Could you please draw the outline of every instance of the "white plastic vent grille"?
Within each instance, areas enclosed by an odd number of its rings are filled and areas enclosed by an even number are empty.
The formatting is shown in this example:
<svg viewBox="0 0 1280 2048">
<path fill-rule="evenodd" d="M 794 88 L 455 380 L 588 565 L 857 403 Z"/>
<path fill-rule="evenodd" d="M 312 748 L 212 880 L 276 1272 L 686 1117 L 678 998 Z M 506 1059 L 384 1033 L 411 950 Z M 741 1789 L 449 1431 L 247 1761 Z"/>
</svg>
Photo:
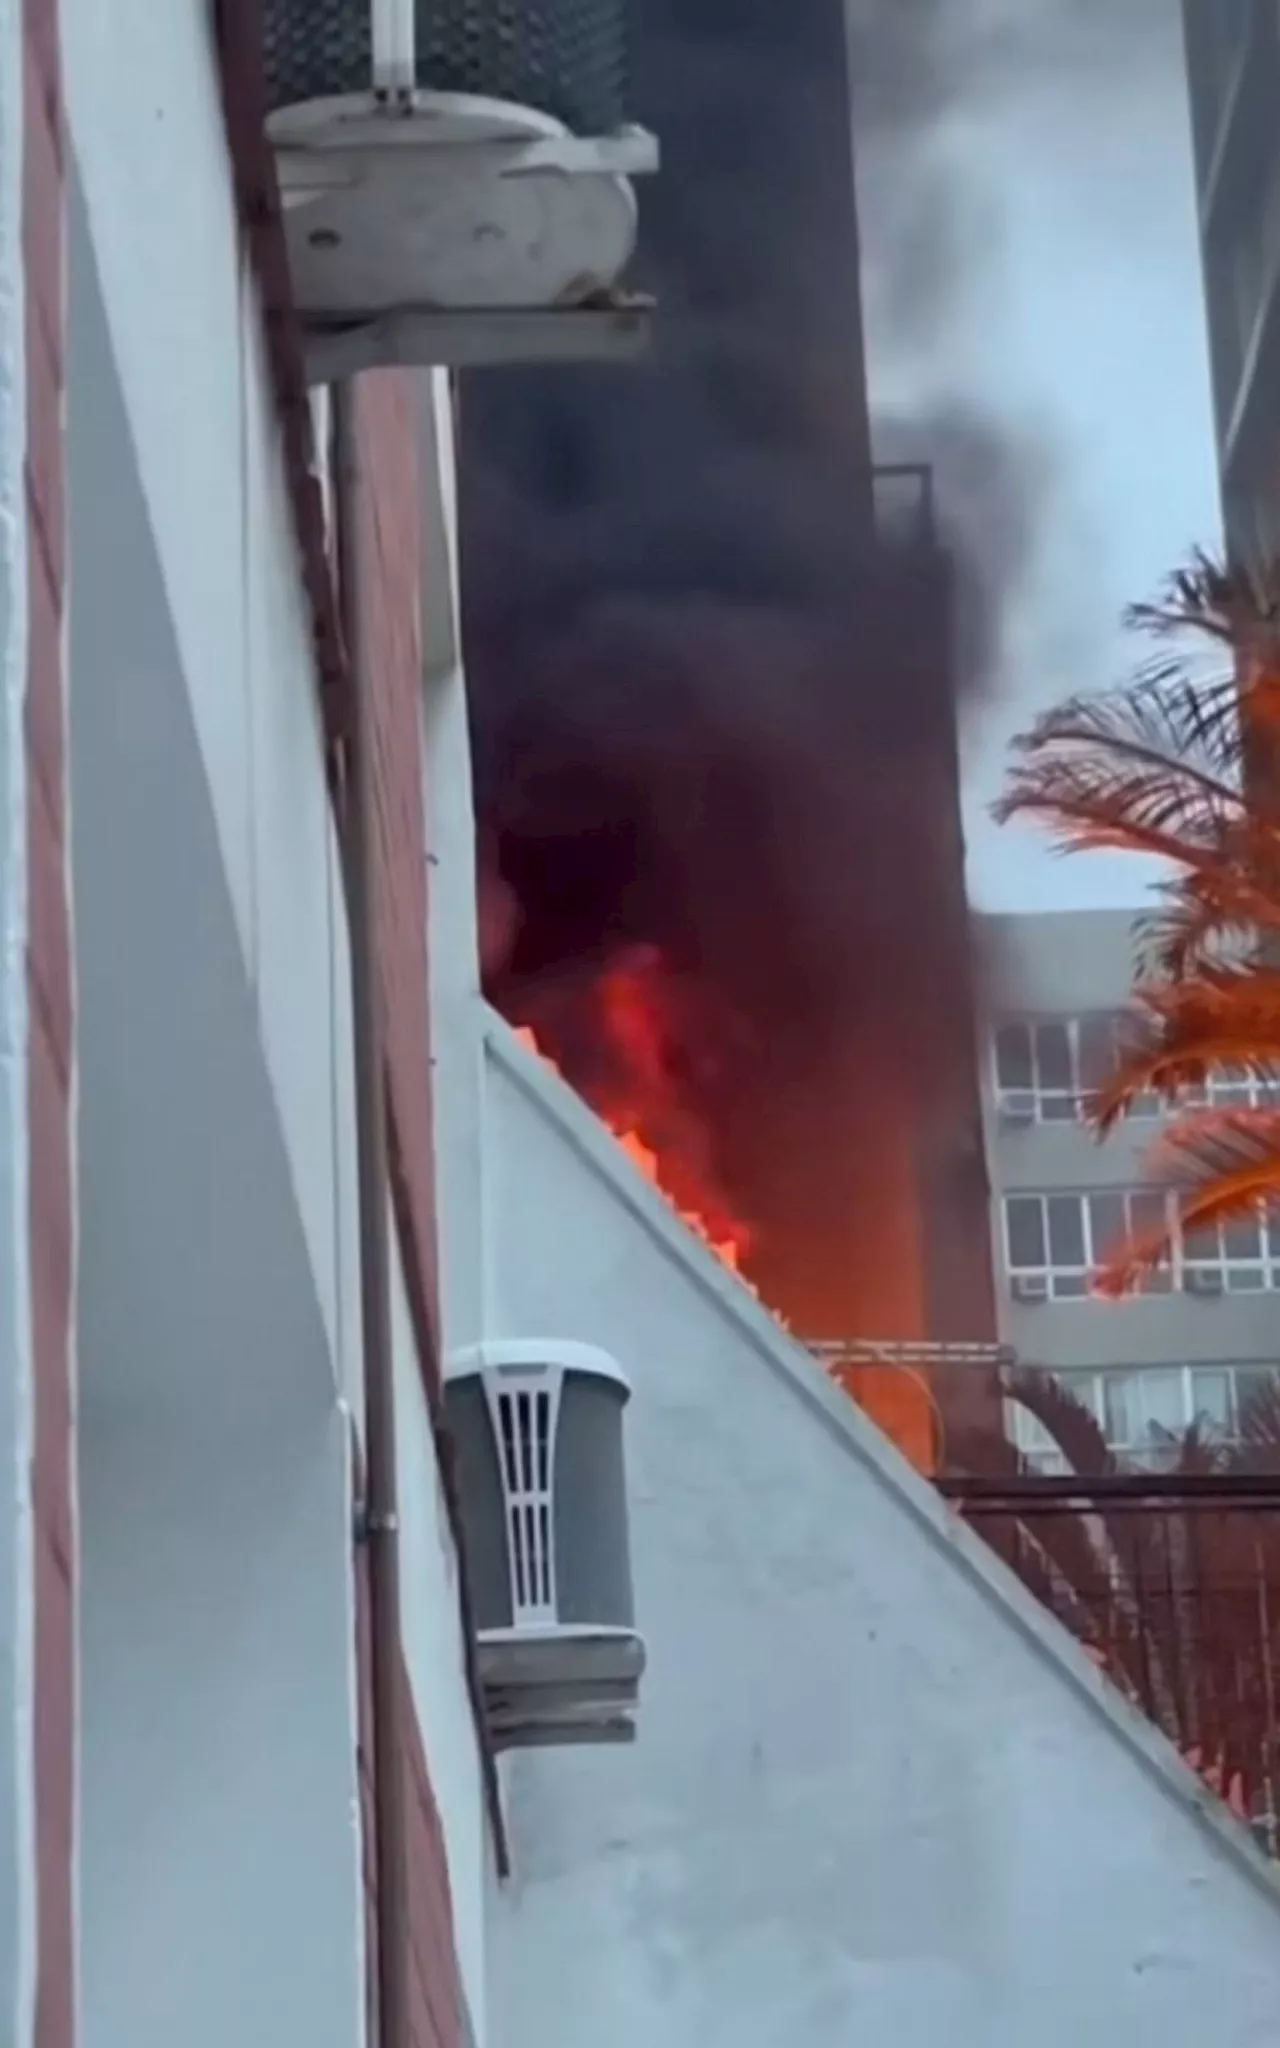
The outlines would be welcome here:
<svg viewBox="0 0 1280 2048">
<path fill-rule="evenodd" d="M 557 1617 L 555 1557 L 554 1446 L 559 1404 L 559 1375 L 543 1373 L 535 1379 L 523 1372 L 516 1382 L 500 1385 L 491 1397 L 508 1529 L 513 1618 L 516 1625 L 555 1624 Z"/>
</svg>

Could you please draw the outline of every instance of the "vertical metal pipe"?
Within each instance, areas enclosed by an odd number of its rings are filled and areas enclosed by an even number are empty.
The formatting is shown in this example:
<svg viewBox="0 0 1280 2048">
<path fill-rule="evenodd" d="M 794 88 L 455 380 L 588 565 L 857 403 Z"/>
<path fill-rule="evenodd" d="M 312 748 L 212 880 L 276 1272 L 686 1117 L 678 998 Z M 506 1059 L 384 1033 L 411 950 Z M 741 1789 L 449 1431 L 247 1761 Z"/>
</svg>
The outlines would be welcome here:
<svg viewBox="0 0 1280 2048">
<path fill-rule="evenodd" d="M 365 1495 L 359 1538 L 367 1547 L 370 1592 L 377 2013 L 378 2048 L 410 2048 L 408 1894 L 395 1412 L 390 1297 L 389 1181 L 387 1164 L 383 1018 L 375 933 L 373 769 L 369 701 L 372 684 L 366 615 L 362 483 L 354 390 L 341 384 L 332 393 L 335 518 L 340 608 L 353 696 L 339 832 L 350 943 L 355 1075 L 365 1432 Z"/>
</svg>

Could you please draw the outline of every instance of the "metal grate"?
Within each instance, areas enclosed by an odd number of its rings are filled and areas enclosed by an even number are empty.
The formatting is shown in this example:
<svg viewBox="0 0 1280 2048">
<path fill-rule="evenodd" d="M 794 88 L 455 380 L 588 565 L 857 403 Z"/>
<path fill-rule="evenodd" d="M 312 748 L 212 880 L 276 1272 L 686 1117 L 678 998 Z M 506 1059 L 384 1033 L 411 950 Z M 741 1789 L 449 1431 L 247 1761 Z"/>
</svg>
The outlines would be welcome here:
<svg viewBox="0 0 1280 2048">
<path fill-rule="evenodd" d="M 1280 1474 L 1261 1472 L 1119 1472 L 1104 1475 L 952 1477 L 939 1488 L 1078 1640 L 1105 1675 L 1152 1720 L 1273 1857 L 1280 1856 Z"/>
<path fill-rule="evenodd" d="M 495 1403 L 511 1562 L 513 1618 L 517 1625 L 556 1621 L 552 1464 L 552 1395 L 547 1388 L 512 1388 L 499 1391 Z"/>
<path fill-rule="evenodd" d="M 626 0 L 417 0 L 418 85 L 424 89 L 506 100 L 556 118 L 577 134 L 606 135 L 626 122 Z M 371 0 L 264 0 L 264 61 L 270 109 L 371 89 L 372 78 Z"/>
</svg>

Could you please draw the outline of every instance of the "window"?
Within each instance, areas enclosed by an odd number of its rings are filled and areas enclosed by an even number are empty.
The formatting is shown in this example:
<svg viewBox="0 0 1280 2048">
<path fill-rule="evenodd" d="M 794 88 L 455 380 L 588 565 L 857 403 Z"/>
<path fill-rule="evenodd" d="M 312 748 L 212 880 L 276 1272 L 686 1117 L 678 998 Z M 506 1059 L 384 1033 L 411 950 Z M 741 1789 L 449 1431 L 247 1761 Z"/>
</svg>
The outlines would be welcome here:
<svg viewBox="0 0 1280 2048">
<path fill-rule="evenodd" d="M 1001 1110 L 1010 1117 L 1041 1123 L 1078 1121 L 1090 1097 L 1113 1073 L 1126 1033 L 1132 1029 L 1130 1012 L 1096 1012 L 1072 1018 L 1007 1020 L 997 1028 L 994 1045 L 997 1099 Z M 1144 1096 L 1135 1107 L 1135 1115 L 1157 1115 L 1160 1107 L 1157 1098 Z"/>
<path fill-rule="evenodd" d="M 1128 1464 L 1155 1470 L 1175 1464 L 1188 1431 L 1193 1425 L 1206 1440 L 1228 1445 L 1238 1442 L 1248 1401 L 1270 1394 L 1280 1395 L 1280 1370 L 1264 1366 L 1174 1366 L 1061 1373 L 1059 1385 L 1093 1416 L 1111 1451 Z M 1065 1474 L 1071 1467 L 1049 1430 L 1018 1401 L 1008 1402 L 1009 1433 L 1030 1467 L 1040 1474 Z"/>
<path fill-rule="evenodd" d="M 1007 1271 L 1015 1299 L 1068 1299 L 1089 1296 L 1097 1270 L 1127 1239 L 1141 1237 L 1163 1226 L 1173 1198 L 1158 1190 L 1112 1189 L 1088 1192 L 1015 1194 L 1004 1197 L 1003 1208 Z M 1167 1267 L 1146 1276 L 1143 1292 L 1170 1293 L 1175 1279 Z"/>
</svg>

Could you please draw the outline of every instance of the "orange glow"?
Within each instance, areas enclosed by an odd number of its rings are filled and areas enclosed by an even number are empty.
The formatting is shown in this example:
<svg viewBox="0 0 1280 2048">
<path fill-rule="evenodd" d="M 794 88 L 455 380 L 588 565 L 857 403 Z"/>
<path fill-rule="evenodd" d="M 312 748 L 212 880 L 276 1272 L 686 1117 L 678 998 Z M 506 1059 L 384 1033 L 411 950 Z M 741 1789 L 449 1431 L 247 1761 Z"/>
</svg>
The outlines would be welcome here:
<svg viewBox="0 0 1280 2048">
<path fill-rule="evenodd" d="M 598 1112 L 621 1148 L 645 1179 L 663 1194 L 684 1223 L 758 1299 L 758 1292 L 741 1273 L 740 1262 L 751 1241 L 747 1226 L 713 1216 L 697 1207 L 682 1203 L 665 1183 L 658 1151 L 644 1140 L 633 1120 L 610 1112 L 607 1106 Z M 530 1026 L 516 1027 L 516 1037 L 546 1064 L 555 1068 Z M 630 1033 L 636 1033 L 638 1011 L 615 993 L 616 1014 Z M 642 1041 L 638 1041 L 647 1063 L 652 1056 Z"/>
<path fill-rule="evenodd" d="M 589 1098 L 593 1108 L 637 1170 L 664 1197 L 681 1220 L 758 1301 L 759 1291 L 740 1269 L 753 1240 L 749 1228 L 732 1214 L 719 1192 L 703 1129 L 681 1100 L 666 1059 L 671 1017 L 666 1005 L 678 999 L 667 986 L 658 958 L 641 955 L 602 978 L 595 988 L 602 1041 L 611 1052 L 609 1085 L 599 1079 Z M 938 1414 L 928 1387 L 914 1370 L 893 1364 L 845 1360 L 831 1366 L 831 1377 L 918 1470 L 929 1476 L 938 1470 L 940 1448 Z M 516 1038 L 554 1071 L 559 1071 L 529 1025 L 516 1027 Z M 784 1317 L 775 1316 L 784 1329 L 791 1329 Z"/>
</svg>

